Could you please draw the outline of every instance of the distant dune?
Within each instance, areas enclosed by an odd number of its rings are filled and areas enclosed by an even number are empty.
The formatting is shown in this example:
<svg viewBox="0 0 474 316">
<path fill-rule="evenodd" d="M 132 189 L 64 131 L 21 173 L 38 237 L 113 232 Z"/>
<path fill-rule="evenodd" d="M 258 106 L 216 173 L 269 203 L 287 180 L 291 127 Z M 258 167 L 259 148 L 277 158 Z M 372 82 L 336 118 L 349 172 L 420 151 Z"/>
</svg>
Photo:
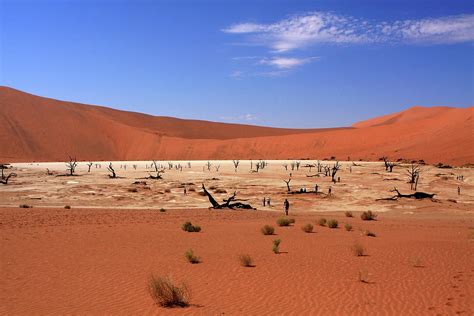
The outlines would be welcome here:
<svg viewBox="0 0 474 316">
<path fill-rule="evenodd" d="M 327 129 L 289 129 L 264 127 L 152 116 L 138 113 L 121 111 L 103 107 L 60 101 L 36 96 L 6 87 L 0 87 L 0 161 L 8 162 L 31 161 L 63 161 L 70 155 L 82 160 L 147 160 L 242 159 L 321 159 L 333 156 L 340 160 L 353 159 L 376 160 L 383 155 L 395 160 L 399 158 L 410 159 L 422 159 L 429 163 L 441 162 L 458 165 L 474 162 L 474 142 L 473 107 L 467 108 L 432 107 L 413 107 L 407 110 L 357 123 L 351 127 Z"/>
</svg>

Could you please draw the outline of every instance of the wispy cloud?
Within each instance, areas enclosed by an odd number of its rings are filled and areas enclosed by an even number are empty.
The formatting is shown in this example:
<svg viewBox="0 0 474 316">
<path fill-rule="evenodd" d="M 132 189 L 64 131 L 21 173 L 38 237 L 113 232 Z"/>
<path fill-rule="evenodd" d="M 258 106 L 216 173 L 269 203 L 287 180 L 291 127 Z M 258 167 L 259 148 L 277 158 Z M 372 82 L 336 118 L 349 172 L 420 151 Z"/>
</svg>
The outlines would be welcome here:
<svg viewBox="0 0 474 316">
<path fill-rule="evenodd" d="M 417 20 L 402 20 L 390 22 L 374 22 L 350 16 L 345 16 L 324 12 L 311 12 L 306 14 L 296 15 L 271 24 L 245 23 L 238 23 L 224 29 L 225 33 L 247 35 L 247 40 L 257 45 L 269 46 L 274 52 L 285 52 L 320 43 L 341 44 L 387 42 L 422 43 L 449 43 L 470 42 L 474 41 L 474 15 L 470 14 L 435 18 L 428 18 Z"/>
<path fill-rule="evenodd" d="M 270 58 L 265 58 L 259 61 L 260 65 L 261 64 L 273 66 L 279 69 L 290 69 L 308 63 L 312 60 L 318 59 L 318 57 L 301 58 L 289 57 L 274 57 Z"/>
<path fill-rule="evenodd" d="M 243 122 L 247 122 L 258 121 L 259 119 L 258 117 L 252 114 L 248 113 L 246 114 L 245 114 L 237 116 L 226 116 L 220 117 L 221 120 L 232 121 Z"/>
</svg>

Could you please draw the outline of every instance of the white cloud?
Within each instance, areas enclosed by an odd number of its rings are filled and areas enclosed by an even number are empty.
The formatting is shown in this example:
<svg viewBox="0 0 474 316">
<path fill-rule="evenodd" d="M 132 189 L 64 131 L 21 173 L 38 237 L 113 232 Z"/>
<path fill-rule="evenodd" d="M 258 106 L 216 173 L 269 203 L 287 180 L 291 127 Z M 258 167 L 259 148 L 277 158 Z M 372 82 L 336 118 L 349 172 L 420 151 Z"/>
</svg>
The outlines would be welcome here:
<svg viewBox="0 0 474 316">
<path fill-rule="evenodd" d="M 243 23 L 235 24 L 223 30 L 227 33 L 248 35 L 247 39 L 254 44 L 267 46 L 276 52 L 285 52 L 320 43 L 341 44 L 384 42 L 447 43 L 469 42 L 474 41 L 474 15 L 461 15 L 436 18 L 429 18 L 417 20 L 402 20 L 391 22 L 374 22 L 353 17 L 324 12 L 312 12 L 300 15 L 296 15 L 274 23 L 269 24 Z"/>
<path fill-rule="evenodd" d="M 311 60 L 318 59 L 318 57 L 301 58 L 287 57 L 275 57 L 271 58 L 265 58 L 259 61 L 260 65 L 261 64 L 273 66 L 279 69 L 290 69 L 310 62 Z"/>
</svg>

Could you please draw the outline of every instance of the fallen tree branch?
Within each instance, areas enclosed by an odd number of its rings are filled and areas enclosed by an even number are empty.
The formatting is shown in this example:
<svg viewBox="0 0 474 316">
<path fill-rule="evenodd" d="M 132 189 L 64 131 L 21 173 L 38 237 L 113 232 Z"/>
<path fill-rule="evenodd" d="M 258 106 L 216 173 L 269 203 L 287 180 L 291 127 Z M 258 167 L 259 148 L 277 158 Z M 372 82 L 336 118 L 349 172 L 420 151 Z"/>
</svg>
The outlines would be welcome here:
<svg viewBox="0 0 474 316">
<path fill-rule="evenodd" d="M 232 196 L 228 198 L 223 200 L 224 203 L 221 204 L 217 202 L 215 198 L 208 192 L 203 183 L 202 186 L 204 192 L 208 198 L 212 206 L 211 208 L 216 209 L 221 209 L 225 208 L 232 209 L 251 209 L 256 210 L 249 204 L 239 202 L 230 203 L 236 200 L 236 192 L 234 192 Z"/>
<path fill-rule="evenodd" d="M 431 199 L 436 195 L 434 194 L 422 192 L 417 191 L 417 192 L 410 194 L 403 194 L 398 191 L 396 187 L 394 189 L 389 192 L 396 192 L 397 194 L 389 198 L 386 198 L 376 199 L 376 201 L 383 200 L 397 200 L 400 198 L 407 198 L 424 199 L 426 198 Z"/>
</svg>

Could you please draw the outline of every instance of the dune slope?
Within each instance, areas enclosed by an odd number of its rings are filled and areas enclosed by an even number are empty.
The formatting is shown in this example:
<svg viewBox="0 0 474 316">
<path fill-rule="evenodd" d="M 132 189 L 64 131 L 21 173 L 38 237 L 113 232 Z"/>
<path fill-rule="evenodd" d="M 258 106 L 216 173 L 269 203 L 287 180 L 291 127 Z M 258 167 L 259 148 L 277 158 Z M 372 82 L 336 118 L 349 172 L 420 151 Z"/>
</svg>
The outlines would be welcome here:
<svg viewBox="0 0 474 316">
<path fill-rule="evenodd" d="M 388 156 L 392 159 L 423 159 L 428 162 L 441 162 L 455 164 L 474 163 L 474 144 L 472 115 L 474 107 L 466 108 L 436 107 L 432 108 L 414 107 L 405 111 L 357 123 L 347 128 L 321 129 L 287 129 L 180 119 L 168 117 L 159 117 L 96 106 L 60 101 L 36 96 L 6 87 L 0 87 L 0 143 L 0 160 L 9 162 L 22 161 L 63 161 L 70 155 L 83 160 L 212 159 L 278 159 L 327 158 L 334 156 L 339 159 L 359 159 L 376 160 L 382 156 Z"/>
</svg>

